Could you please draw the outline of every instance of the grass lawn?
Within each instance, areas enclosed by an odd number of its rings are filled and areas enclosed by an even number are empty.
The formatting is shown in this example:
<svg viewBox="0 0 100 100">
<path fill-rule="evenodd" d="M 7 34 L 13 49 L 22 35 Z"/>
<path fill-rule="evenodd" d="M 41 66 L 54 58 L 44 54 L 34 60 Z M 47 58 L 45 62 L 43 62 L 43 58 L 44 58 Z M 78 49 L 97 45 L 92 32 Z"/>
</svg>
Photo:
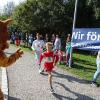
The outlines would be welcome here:
<svg viewBox="0 0 100 100">
<path fill-rule="evenodd" d="M 73 53 L 73 60 L 74 64 L 73 64 L 72 68 L 70 68 L 64 65 L 59 65 L 59 67 L 64 69 L 66 71 L 73 74 L 74 75 L 78 77 L 86 80 L 91 81 L 94 74 L 96 70 L 96 56 L 90 56 L 89 54 L 85 54 L 79 53 L 81 54 L 77 53 Z M 100 83 L 100 76 L 97 81 L 98 82 Z"/>
</svg>

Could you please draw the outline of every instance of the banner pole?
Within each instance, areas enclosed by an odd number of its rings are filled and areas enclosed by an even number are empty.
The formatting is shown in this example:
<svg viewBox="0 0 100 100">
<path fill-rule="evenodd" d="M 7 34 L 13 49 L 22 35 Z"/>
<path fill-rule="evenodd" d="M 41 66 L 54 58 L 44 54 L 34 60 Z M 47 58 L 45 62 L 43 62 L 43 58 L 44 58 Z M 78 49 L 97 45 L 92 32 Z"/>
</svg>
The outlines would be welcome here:
<svg viewBox="0 0 100 100">
<path fill-rule="evenodd" d="M 77 10 L 78 0 L 76 0 L 75 3 L 74 16 L 73 22 L 72 33 L 74 29 L 75 29 L 76 21 Z M 70 56 L 69 63 L 69 67 L 73 66 L 72 65 L 72 51 L 73 53 L 72 44 L 72 36 L 71 39 L 71 47 Z"/>
</svg>

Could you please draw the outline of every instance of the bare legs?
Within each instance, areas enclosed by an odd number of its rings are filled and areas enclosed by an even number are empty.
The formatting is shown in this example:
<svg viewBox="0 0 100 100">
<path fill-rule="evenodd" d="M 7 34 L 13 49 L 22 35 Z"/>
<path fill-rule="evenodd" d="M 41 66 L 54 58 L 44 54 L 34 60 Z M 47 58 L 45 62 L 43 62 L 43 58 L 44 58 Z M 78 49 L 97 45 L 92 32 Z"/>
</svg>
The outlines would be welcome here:
<svg viewBox="0 0 100 100">
<path fill-rule="evenodd" d="M 52 76 L 51 72 L 48 72 L 48 81 L 50 85 L 50 88 L 52 88 Z"/>
<path fill-rule="evenodd" d="M 52 76 L 51 72 L 48 72 L 48 80 L 50 87 L 50 92 L 53 93 L 55 92 L 52 86 Z"/>
</svg>

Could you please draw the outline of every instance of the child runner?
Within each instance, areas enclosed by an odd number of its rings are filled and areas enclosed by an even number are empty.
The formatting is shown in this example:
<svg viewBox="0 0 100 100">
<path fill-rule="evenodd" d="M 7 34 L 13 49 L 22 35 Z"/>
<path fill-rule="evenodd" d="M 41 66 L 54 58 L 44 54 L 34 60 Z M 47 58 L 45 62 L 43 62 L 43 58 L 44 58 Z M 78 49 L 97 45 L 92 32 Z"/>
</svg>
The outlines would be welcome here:
<svg viewBox="0 0 100 100">
<path fill-rule="evenodd" d="M 45 70 L 48 74 L 48 80 L 50 85 L 50 89 L 51 93 L 54 93 L 54 90 L 52 86 L 52 71 L 58 61 L 58 56 L 55 54 L 54 53 L 52 49 L 53 45 L 51 42 L 47 42 L 46 45 L 46 51 L 45 52 L 41 54 L 40 59 L 40 64 L 42 60 L 44 57 L 45 62 L 44 60 L 44 72 Z"/>
<path fill-rule="evenodd" d="M 40 40 L 40 34 L 38 32 L 36 36 L 37 39 L 33 41 L 32 46 L 33 47 L 31 47 L 34 53 L 35 53 L 35 57 L 39 65 L 39 73 L 41 73 L 41 67 L 39 61 L 40 63 L 39 59 L 40 61 L 40 56 L 43 51 L 44 45 L 45 45 L 43 40 Z"/>
<path fill-rule="evenodd" d="M 93 77 L 92 85 L 97 87 L 98 86 L 96 82 L 97 79 L 100 74 L 100 51 L 98 51 L 97 60 L 96 58 L 97 69 Z"/>
</svg>

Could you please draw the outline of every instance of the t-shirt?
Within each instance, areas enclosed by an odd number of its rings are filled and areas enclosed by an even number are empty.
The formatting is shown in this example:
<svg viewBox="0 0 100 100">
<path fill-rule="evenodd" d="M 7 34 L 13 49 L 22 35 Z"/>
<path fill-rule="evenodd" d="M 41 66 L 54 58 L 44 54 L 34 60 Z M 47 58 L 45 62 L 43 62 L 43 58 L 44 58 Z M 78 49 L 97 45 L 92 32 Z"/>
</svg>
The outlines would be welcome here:
<svg viewBox="0 0 100 100">
<path fill-rule="evenodd" d="M 43 40 L 34 40 L 32 44 L 32 49 L 38 51 L 43 50 L 44 46 L 45 45 Z"/>
<path fill-rule="evenodd" d="M 29 36 L 29 43 L 32 43 L 33 41 L 33 37 L 31 36 Z"/>
<path fill-rule="evenodd" d="M 61 40 L 58 38 L 56 38 L 54 45 L 54 50 L 60 50 L 61 48 Z"/>
<path fill-rule="evenodd" d="M 67 42 L 66 45 L 66 52 L 70 54 L 71 48 L 71 42 Z"/>
<path fill-rule="evenodd" d="M 45 52 L 41 54 L 40 59 L 40 64 L 43 58 L 45 60 L 44 64 L 44 68 L 48 71 L 51 71 L 54 66 L 53 65 L 54 62 L 57 63 L 59 58 L 58 55 L 57 56 L 54 52 L 50 51 L 50 52 L 45 51 Z"/>
</svg>

